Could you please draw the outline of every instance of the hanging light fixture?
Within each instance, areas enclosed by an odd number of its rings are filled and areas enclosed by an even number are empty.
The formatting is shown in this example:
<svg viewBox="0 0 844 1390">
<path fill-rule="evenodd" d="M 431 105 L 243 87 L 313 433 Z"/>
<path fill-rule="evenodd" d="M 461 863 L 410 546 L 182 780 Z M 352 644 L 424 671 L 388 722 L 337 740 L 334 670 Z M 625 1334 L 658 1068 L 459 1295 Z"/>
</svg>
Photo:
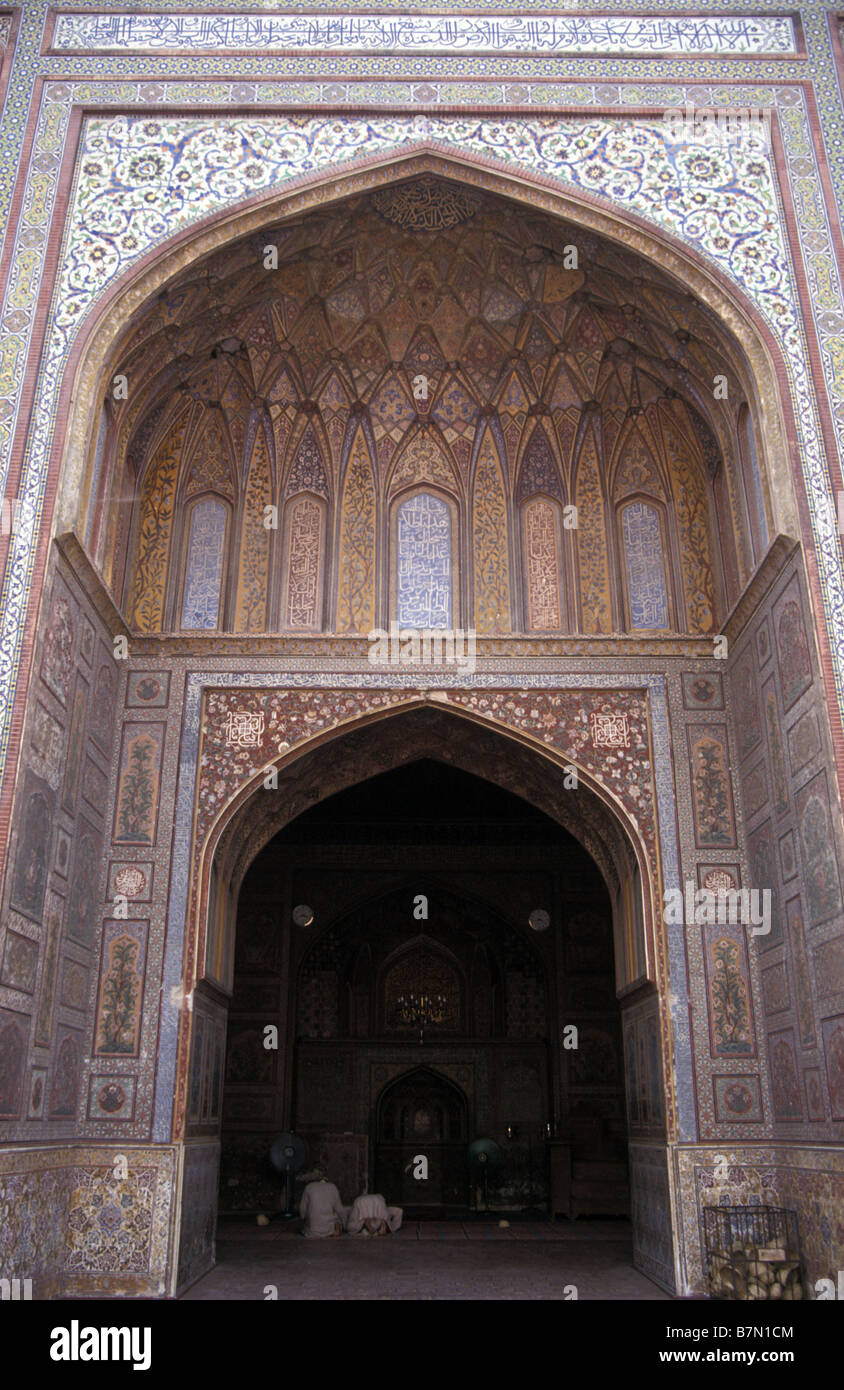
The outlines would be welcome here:
<svg viewBox="0 0 844 1390">
<path fill-rule="evenodd" d="M 403 1024 L 419 1028 L 419 1044 L 424 1044 L 424 1027 L 443 1023 L 448 1014 L 448 997 L 441 993 L 432 993 L 426 989 L 424 974 L 425 951 L 423 926 L 420 934 L 421 940 L 420 948 L 419 989 L 410 993 L 399 995 L 396 1002 L 397 1020 Z"/>
</svg>

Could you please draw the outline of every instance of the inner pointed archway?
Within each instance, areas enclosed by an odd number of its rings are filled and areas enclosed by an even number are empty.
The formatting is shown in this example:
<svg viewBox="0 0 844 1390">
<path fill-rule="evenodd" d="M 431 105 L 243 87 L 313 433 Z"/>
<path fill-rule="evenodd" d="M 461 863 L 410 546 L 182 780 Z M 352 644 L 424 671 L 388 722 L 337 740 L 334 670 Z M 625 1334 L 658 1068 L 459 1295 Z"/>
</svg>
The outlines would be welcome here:
<svg viewBox="0 0 844 1390">
<path fill-rule="evenodd" d="M 472 1197 L 465 1162 L 465 1137 L 499 1139 L 505 1156 L 494 1197 L 502 1209 L 619 1215 L 632 1208 L 639 1249 L 652 1251 L 654 1231 L 645 1231 L 636 1192 L 635 1141 L 664 1139 L 667 1104 L 659 1056 L 659 998 L 645 979 L 619 1009 L 613 946 L 643 927 L 637 853 L 617 819 L 586 786 L 566 791 L 558 769 L 514 740 L 441 709 L 424 707 L 350 730 L 297 759 L 278 792 L 255 792 L 233 816 L 216 848 L 217 892 L 227 896 L 238 920 L 223 1132 L 222 1193 L 234 1210 L 270 1202 L 265 1186 L 257 1196 L 255 1168 L 264 1136 L 292 1126 L 309 1140 L 313 1162 L 337 1163 L 351 1201 L 355 1181 L 380 1182 L 411 1209 L 468 1210 Z M 419 972 L 418 990 L 447 999 L 442 1018 L 425 1027 L 426 1075 L 397 1090 L 396 1111 L 382 1107 L 384 1090 L 420 1069 L 416 1026 L 406 1028 L 396 1003 L 412 988 L 412 972 Z M 412 1186 L 414 1122 L 439 1163 L 437 1181 L 426 1191 Z M 279 1057 L 260 1055 L 259 1007 L 279 1033 Z M 468 1095 L 465 1122 L 434 1094 L 451 1084 Z M 497 885 L 504 845 L 512 860 L 510 894 Z M 553 930 L 536 934 L 528 920 L 537 907 L 548 911 Z M 315 920 L 304 932 L 293 925 L 292 910 L 301 901 Z M 199 984 L 194 1009 L 206 998 L 220 1014 L 218 991 Z M 652 1072 L 643 1076 L 637 1058 L 649 1054 Z M 413 919 L 416 902 L 424 902 L 429 918 Z"/>
</svg>

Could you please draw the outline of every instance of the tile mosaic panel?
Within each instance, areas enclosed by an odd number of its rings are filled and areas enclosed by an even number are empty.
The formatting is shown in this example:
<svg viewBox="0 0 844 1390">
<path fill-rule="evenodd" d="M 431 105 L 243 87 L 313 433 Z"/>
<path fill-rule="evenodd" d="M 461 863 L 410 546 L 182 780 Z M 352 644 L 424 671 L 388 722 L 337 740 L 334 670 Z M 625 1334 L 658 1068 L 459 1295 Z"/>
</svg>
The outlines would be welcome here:
<svg viewBox="0 0 844 1390">
<path fill-rule="evenodd" d="M 789 757 L 792 773 L 796 774 L 819 753 L 821 747 L 817 716 L 814 710 L 810 710 L 793 725 L 788 734 Z"/>
<path fill-rule="evenodd" d="M 827 997 L 844 992 L 844 936 L 837 936 L 816 947 L 813 952 L 813 957 L 819 998 Z"/>
<path fill-rule="evenodd" d="M 795 1059 L 794 1035 L 792 1030 L 786 1029 L 768 1034 L 768 1048 L 774 1115 L 776 1121 L 799 1121 L 803 1119 L 802 1096 Z"/>
<path fill-rule="evenodd" d="M 826 1112 L 824 1102 L 824 1084 L 821 1071 L 815 1068 L 804 1070 L 804 1079 L 807 1109 L 807 1115 L 809 1122 L 823 1122 L 826 1117 Z"/>
<path fill-rule="evenodd" d="M 84 744 L 88 694 L 88 684 L 77 671 L 71 708 L 68 742 L 62 797 L 62 809 L 75 816 L 77 801 L 81 779 L 80 775 Z"/>
<path fill-rule="evenodd" d="M 64 901 L 55 894 L 48 893 L 45 913 L 46 943 L 34 1033 L 34 1042 L 37 1047 L 49 1047 L 52 1033 L 54 1003 L 57 984 L 57 975 L 64 909 Z"/>
<path fill-rule="evenodd" d="M 397 621 L 401 626 L 425 629 L 452 627 L 451 522 L 449 507 L 444 501 L 430 494 L 420 493 L 402 503 L 398 510 L 397 526 L 398 564 L 397 581 L 398 594 Z"/>
<path fill-rule="evenodd" d="M 66 920 L 67 936 L 87 948 L 93 945 L 97 924 L 99 875 L 102 862 L 102 832 L 80 816 L 78 821 L 76 850 L 68 900 Z"/>
<path fill-rule="evenodd" d="M 844 1014 L 822 1020 L 822 1031 L 829 1103 L 833 1120 L 844 1120 Z"/>
<path fill-rule="evenodd" d="M 152 895 L 154 865 L 152 861 L 110 861 L 107 889 L 107 899 L 112 902 L 116 896 L 120 895 L 137 902 L 150 902 Z"/>
<path fill-rule="evenodd" d="M 23 1102 L 25 1066 L 29 1031 L 31 1020 L 27 1015 L 8 1009 L 0 1009 L 0 1119 L 17 1119 L 21 1114 Z"/>
<path fill-rule="evenodd" d="M 126 701 L 127 708 L 165 708 L 168 703 L 171 672 L 164 670 L 142 670 L 130 672 Z"/>
<path fill-rule="evenodd" d="M 96 1072 L 90 1076 L 89 1085 L 88 1118 L 95 1120 L 128 1121 L 133 1118 L 136 1078 L 121 1074 L 105 1074 Z"/>
<path fill-rule="evenodd" d="M 780 838 L 779 845 L 780 866 L 783 882 L 788 882 L 796 876 L 798 869 L 798 864 L 793 832 L 789 831 Z"/>
<path fill-rule="evenodd" d="M 778 657 L 779 680 L 784 708 L 787 712 L 812 681 L 811 661 L 798 589 L 795 582 L 775 607 L 774 616 Z"/>
<path fill-rule="evenodd" d="M 12 870 L 11 907 L 33 921 L 40 922 L 42 918 L 51 851 L 51 838 L 55 807 L 55 794 L 47 783 L 29 770 L 25 773 L 20 825 Z"/>
<path fill-rule="evenodd" d="M 624 508 L 622 518 L 630 611 L 631 630 L 661 629 L 670 627 L 665 575 L 662 556 L 664 550 L 658 511 L 644 502 L 634 502 Z"/>
<path fill-rule="evenodd" d="M 31 996 L 35 992 L 39 951 L 39 942 L 8 929 L 0 972 L 0 982 Z"/>
<path fill-rule="evenodd" d="M 813 1000 L 813 993 L 806 948 L 803 921 L 803 911 L 801 899 L 797 896 L 786 903 L 786 927 L 791 956 L 799 1039 L 803 1050 L 813 1050 L 817 1044 Z"/>
<path fill-rule="evenodd" d="M 760 1079 L 757 1075 L 716 1075 L 713 1078 L 716 1120 L 721 1123 L 759 1123 L 764 1119 L 761 1094 Z"/>
<path fill-rule="evenodd" d="M 710 674 L 689 673 L 683 675 L 683 699 L 686 709 L 724 709 L 723 685 L 720 675 Z"/>
<path fill-rule="evenodd" d="M 772 824 L 769 819 L 747 836 L 748 855 L 750 868 L 750 886 L 761 892 L 770 891 L 771 931 L 765 936 L 759 936 L 757 940 L 762 950 L 767 950 L 782 943 L 783 926 L 779 910 L 779 897 Z"/>
<path fill-rule="evenodd" d="M 807 896 L 810 926 L 817 926 L 842 911 L 842 902 L 839 869 L 836 855 L 826 774 L 821 772 L 796 795 L 796 809 L 803 874 L 803 882 Z"/>
<path fill-rule="evenodd" d="M 84 1045 L 83 1034 L 77 1030 L 58 1028 L 53 1054 L 52 1072 L 50 1082 L 49 1115 L 50 1119 L 72 1119 L 76 1117 L 79 1098 L 80 1072 Z"/>
</svg>

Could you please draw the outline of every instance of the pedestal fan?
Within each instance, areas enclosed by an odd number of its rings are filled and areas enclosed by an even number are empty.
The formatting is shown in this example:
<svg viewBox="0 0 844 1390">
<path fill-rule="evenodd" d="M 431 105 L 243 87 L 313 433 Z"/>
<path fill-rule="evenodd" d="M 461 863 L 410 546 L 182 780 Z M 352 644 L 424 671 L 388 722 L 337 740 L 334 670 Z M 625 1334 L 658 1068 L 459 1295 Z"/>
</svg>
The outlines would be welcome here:
<svg viewBox="0 0 844 1390">
<path fill-rule="evenodd" d="M 483 1191 L 483 1211 L 488 1214 L 488 1178 L 490 1170 L 497 1168 L 501 1161 L 501 1150 L 497 1143 L 490 1139 L 478 1139 L 471 1142 L 468 1148 L 468 1160 L 474 1181 L 481 1180 Z"/>
<path fill-rule="evenodd" d="M 306 1148 L 302 1138 L 292 1133 L 283 1133 L 275 1139 L 270 1149 L 270 1160 L 274 1168 L 285 1176 L 285 1211 L 273 1213 L 275 1218 L 289 1220 L 298 1216 L 293 1204 L 293 1183 L 295 1174 L 302 1169 L 306 1161 Z"/>
</svg>

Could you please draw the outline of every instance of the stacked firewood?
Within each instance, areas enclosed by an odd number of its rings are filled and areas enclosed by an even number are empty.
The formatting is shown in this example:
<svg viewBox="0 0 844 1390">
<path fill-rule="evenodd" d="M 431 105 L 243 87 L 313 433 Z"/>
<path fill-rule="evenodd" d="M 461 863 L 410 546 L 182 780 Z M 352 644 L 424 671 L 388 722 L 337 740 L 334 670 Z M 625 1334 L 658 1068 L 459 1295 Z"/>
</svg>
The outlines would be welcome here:
<svg viewBox="0 0 844 1390">
<path fill-rule="evenodd" d="M 709 1276 L 710 1291 L 713 1297 L 744 1301 L 771 1300 L 800 1301 L 803 1297 L 799 1260 L 790 1257 L 784 1247 L 765 1248 L 738 1240 L 734 1242 L 730 1251 L 715 1250 L 710 1257 Z"/>
</svg>

